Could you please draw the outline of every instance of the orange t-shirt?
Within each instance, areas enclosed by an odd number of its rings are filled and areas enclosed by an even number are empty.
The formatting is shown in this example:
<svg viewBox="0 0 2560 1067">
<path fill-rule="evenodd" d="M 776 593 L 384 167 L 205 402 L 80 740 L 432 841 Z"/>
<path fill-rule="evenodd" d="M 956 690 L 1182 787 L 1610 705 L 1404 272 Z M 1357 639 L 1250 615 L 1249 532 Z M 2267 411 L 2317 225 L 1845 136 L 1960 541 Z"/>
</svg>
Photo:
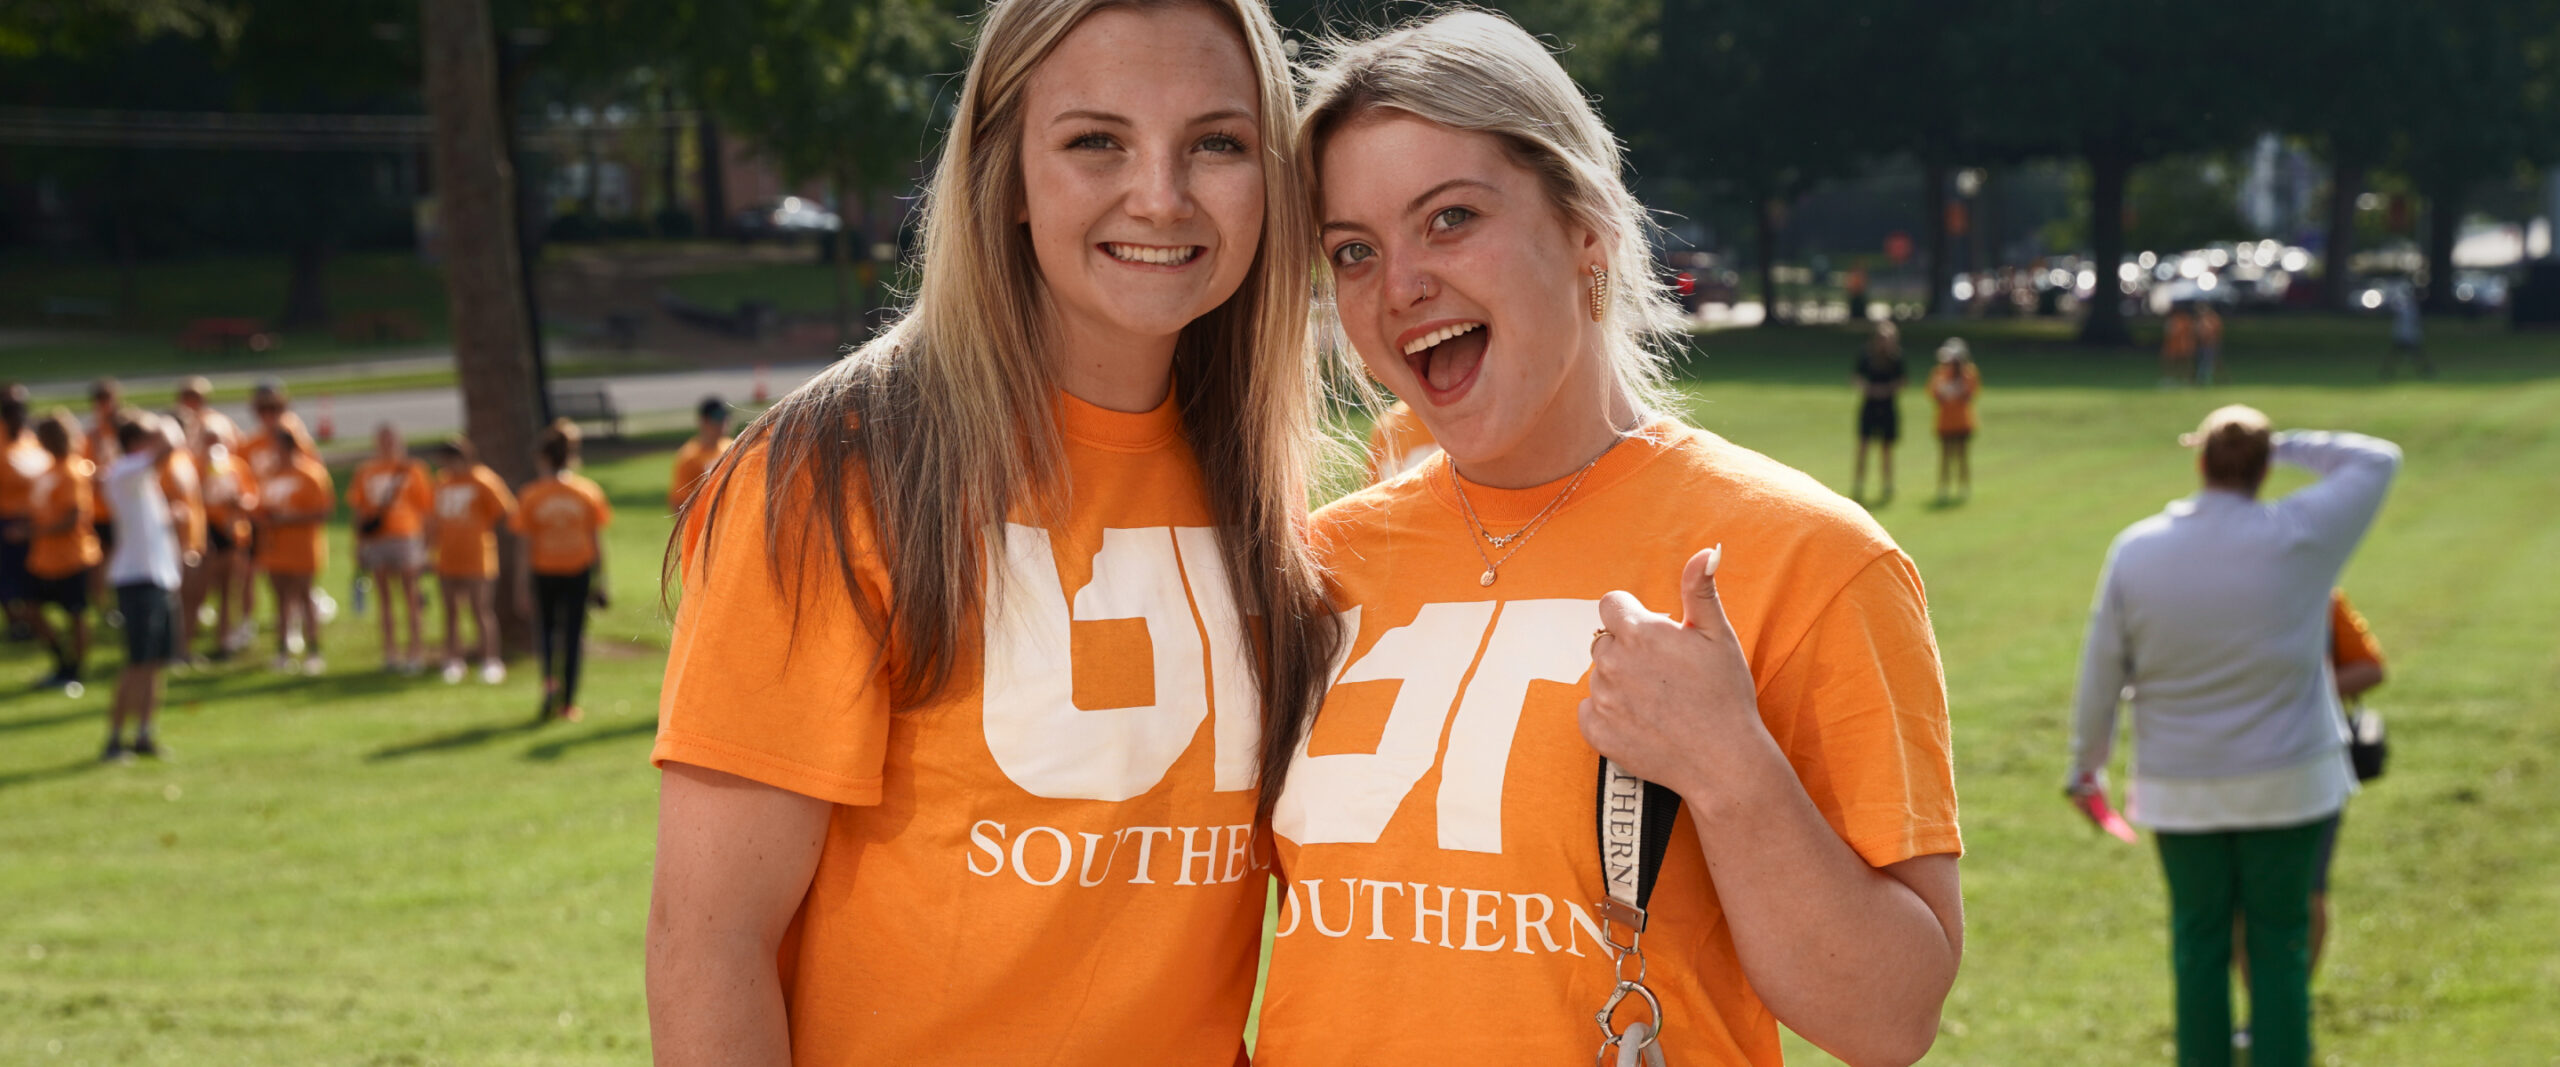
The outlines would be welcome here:
<svg viewBox="0 0 2560 1067">
<path fill-rule="evenodd" d="M 2183 313 L 2172 313 L 2165 321 L 2162 355 L 2169 357 L 2192 357 L 2196 351 L 2195 326 L 2191 315 Z"/>
<path fill-rule="evenodd" d="M 1368 446 L 1367 484 L 1376 484 L 1413 470 L 1440 452 L 1431 433 L 1406 402 L 1398 401 L 1379 414 L 1373 427 Z"/>
<path fill-rule="evenodd" d="M 733 443 L 732 439 L 723 436 L 715 445 L 705 446 L 698 437 L 687 439 L 678 449 L 672 469 L 668 499 L 670 510 L 679 509 L 692 494 L 696 485 L 708 469 Z"/>
<path fill-rule="evenodd" d="M 256 562 L 259 569 L 271 573 L 303 576 L 316 575 L 325 564 L 326 550 L 324 534 L 325 520 L 334 507 L 333 481 L 324 467 L 309 457 L 298 457 L 261 480 L 258 492 L 264 524 L 258 539 Z M 284 512 L 299 515 L 319 514 L 319 521 L 278 524 L 273 519 Z"/>
<path fill-rule="evenodd" d="M 262 480 L 275 474 L 282 465 L 284 454 L 274 440 L 273 429 L 264 423 L 253 421 L 245 432 L 237 451 L 247 458 L 253 471 Z M 304 425 L 298 415 L 288 411 L 280 417 L 278 425 L 293 427 L 300 433 Z"/>
<path fill-rule="evenodd" d="M 55 465 L 52 457 L 35 442 L 31 434 L 21 434 L 17 441 L 9 442 L 0 453 L 0 520 L 21 520 L 30 516 L 34 509 L 34 494 L 36 482 Z"/>
<path fill-rule="evenodd" d="M 1980 389 L 1979 373 L 1971 362 L 1960 364 L 1940 363 L 1931 373 L 1929 393 L 1936 406 L 1935 431 L 1940 434 L 1971 433 L 1978 428 L 1975 405 Z"/>
<path fill-rule="evenodd" d="M 2346 598 L 2342 590 L 2333 590 L 2330 615 L 2332 639 L 2331 661 L 2334 667 L 2361 662 L 2383 663 L 2383 654 L 2365 619 Z"/>
<path fill-rule="evenodd" d="M 159 480 L 182 553 L 189 556 L 200 555 L 205 549 L 207 541 L 207 521 L 202 492 L 202 481 L 192 453 L 174 450 L 160 466 Z"/>
<path fill-rule="evenodd" d="M 358 524 L 380 515 L 382 524 L 372 539 L 412 538 L 421 535 L 427 513 L 434 507 L 432 484 L 434 476 L 423 462 L 408 458 L 388 460 L 376 456 L 356 468 L 346 493 L 346 500 Z"/>
<path fill-rule="evenodd" d="M 494 577 L 499 571 L 496 530 L 515 510 L 518 502 L 499 476 L 487 466 L 474 465 L 465 475 L 443 474 L 434 486 L 436 573 L 446 578 L 481 579 Z"/>
<path fill-rule="evenodd" d="M 37 479 L 33 492 L 35 534 L 31 543 L 27 566 L 29 573 L 39 578 L 60 578 L 74 575 L 100 563 L 105 558 L 95 528 L 97 517 L 96 466 L 89 460 L 75 455 L 66 457 Z M 53 530 L 68 518 L 74 519 L 67 529 Z"/>
<path fill-rule="evenodd" d="M 230 536 L 235 545 L 243 544 L 250 521 L 258 506 L 257 480 L 248 460 L 241 453 L 216 444 L 200 480 L 207 527 L 220 529 Z"/>
<path fill-rule="evenodd" d="M 532 572 L 546 575 L 572 575 L 597 565 L 597 536 L 611 521 L 611 508 L 603 491 L 593 482 L 573 472 L 562 472 L 558 478 L 539 478 L 522 489 L 517 506 L 508 519 L 509 528 L 527 536 Z"/>
<path fill-rule="evenodd" d="M 683 596 L 670 651 L 653 762 L 698 764 L 836 804 L 812 882 L 779 961 L 795 1059 L 815 1063 L 1240 1064 L 1266 894 L 1267 854 L 1256 846 L 1257 691 L 1198 467 L 1171 401 L 1146 414 L 1115 413 L 1063 396 L 1058 403 L 1068 512 L 1042 521 L 1020 513 L 989 556 L 1008 598 L 991 617 L 973 621 L 946 688 L 923 705 L 893 711 L 885 686 L 896 659 L 859 619 L 812 520 L 789 522 L 819 555 L 788 594 L 773 584 L 765 540 L 764 450 L 756 445 L 724 483 L 706 568 L 701 510 L 687 534 Z M 876 551 L 861 554 L 855 594 L 882 608 L 892 594 Z"/>
<path fill-rule="evenodd" d="M 1601 595 L 1626 589 L 1653 610 L 1680 615 L 1682 567 L 1698 548 L 1724 545 L 1718 591 L 1755 672 L 1761 718 L 1830 826 L 1871 866 L 1961 851 L 1943 679 L 1917 570 L 1868 515 L 1802 473 L 1668 418 L 1601 458 L 1575 493 L 1487 585 L 1445 461 L 1329 506 L 1315 516 L 1312 543 L 1331 573 L 1352 646 L 1299 752 L 1273 817 L 1283 888 L 1256 1063 L 1587 1063 L 1598 1046 L 1593 1016 L 1612 990 L 1612 964 L 1590 903 L 1605 896 L 1595 824 L 1599 759 L 1577 727 Z M 1671 1064 L 1779 1064 L 1777 1023 L 1747 982 L 1690 822 L 1681 817 L 1649 905 L 1648 984 L 1664 1003 L 1666 1056 Z M 1562 482 L 1514 492 L 1469 486 L 1468 498 L 1489 529 L 1519 527 L 1556 497 Z"/>
</svg>

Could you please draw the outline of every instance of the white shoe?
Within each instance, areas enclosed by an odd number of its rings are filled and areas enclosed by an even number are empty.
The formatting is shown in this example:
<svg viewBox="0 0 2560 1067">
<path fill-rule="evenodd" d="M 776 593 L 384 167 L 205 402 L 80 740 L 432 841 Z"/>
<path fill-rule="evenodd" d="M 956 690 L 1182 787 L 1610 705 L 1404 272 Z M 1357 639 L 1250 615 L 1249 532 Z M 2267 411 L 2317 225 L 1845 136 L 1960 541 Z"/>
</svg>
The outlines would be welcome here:
<svg viewBox="0 0 2560 1067">
<path fill-rule="evenodd" d="M 444 683 L 450 685 L 459 683 L 464 679 L 466 672 L 464 664 L 459 660 L 447 660 L 442 669 L 441 676 Z"/>
<path fill-rule="evenodd" d="M 313 654 L 306 659 L 303 664 L 303 673 L 312 676 L 318 676 L 323 674 L 326 668 L 324 659 L 321 655 Z"/>
<path fill-rule="evenodd" d="M 489 685 L 501 684 L 506 679 L 506 669 L 503 663 L 494 660 L 484 664 L 481 669 L 480 676 L 483 683 Z"/>
</svg>

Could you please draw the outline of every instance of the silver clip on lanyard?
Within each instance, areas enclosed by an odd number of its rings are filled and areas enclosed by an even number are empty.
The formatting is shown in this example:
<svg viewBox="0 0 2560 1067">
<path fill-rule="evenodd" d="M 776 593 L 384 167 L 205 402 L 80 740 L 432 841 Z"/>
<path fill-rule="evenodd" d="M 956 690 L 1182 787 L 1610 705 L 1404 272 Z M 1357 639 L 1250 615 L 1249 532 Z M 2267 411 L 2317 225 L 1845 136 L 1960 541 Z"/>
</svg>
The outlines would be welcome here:
<svg viewBox="0 0 2560 1067">
<path fill-rule="evenodd" d="M 1595 904 L 1612 958 L 1614 988 L 1594 1018 L 1603 1036 L 1594 1061 L 1598 1067 L 1666 1067 L 1659 1043 L 1664 1021 L 1660 1001 L 1644 984 L 1646 964 L 1641 945 L 1647 922 L 1646 906 L 1663 861 L 1681 802 L 1677 794 L 1629 774 L 1604 757 L 1601 761 L 1598 790 L 1598 834 L 1606 896 Z M 1631 994 L 1643 1000 L 1650 1016 L 1619 1029 L 1613 1020 L 1619 1007 Z M 1624 943 L 1618 942 L 1616 930 L 1622 927 L 1627 931 Z"/>
</svg>

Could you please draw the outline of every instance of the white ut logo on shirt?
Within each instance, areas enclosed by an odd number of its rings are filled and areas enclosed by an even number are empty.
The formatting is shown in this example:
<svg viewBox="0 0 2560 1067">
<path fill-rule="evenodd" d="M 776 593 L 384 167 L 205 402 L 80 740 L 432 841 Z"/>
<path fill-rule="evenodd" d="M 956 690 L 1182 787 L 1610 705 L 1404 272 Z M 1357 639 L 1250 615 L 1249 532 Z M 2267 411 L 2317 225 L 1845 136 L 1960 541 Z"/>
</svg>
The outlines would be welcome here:
<svg viewBox="0 0 2560 1067">
<path fill-rule="evenodd" d="M 1442 771 L 1437 797 L 1438 845 L 1444 849 L 1494 853 L 1502 852 L 1502 793 L 1513 741 L 1531 682 L 1542 680 L 1570 685 L 1581 680 L 1591 665 L 1586 635 L 1597 613 L 1595 600 L 1550 599 L 1502 602 L 1497 621 L 1494 602 L 1425 604 L 1411 624 L 1384 632 L 1366 655 L 1339 672 L 1335 685 L 1382 680 L 1401 681 L 1374 752 L 1312 756 L 1303 738 L 1273 816 L 1274 831 L 1296 843 L 1375 843 L 1415 784 L 1439 761 Z M 1342 614 L 1344 634 L 1359 633 L 1360 608 Z M 1439 749 L 1444 726 L 1448 736 L 1445 755 Z"/>
<path fill-rule="evenodd" d="M 1188 747 L 1214 705 L 1214 790 L 1222 792 L 1253 788 L 1259 740 L 1259 702 L 1215 529 L 1206 527 L 1107 528 L 1092 564 L 1092 577 L 1069 606 L 1046 529 L 1008 523 L 1001 546 L 988 536 L 989 574 L 984 628 L 983 729 L 992 755 L 1009 779 L 1036 796 L 1065 799 L 1128 800 L 1154 788 Z M 1154 704 L 1085 710 L 1073 702 L 1072 622 L 1141 619 L 1152 645 Z M 1216 691 L 1203 671 L 1203 633 Z"/>
</svg>

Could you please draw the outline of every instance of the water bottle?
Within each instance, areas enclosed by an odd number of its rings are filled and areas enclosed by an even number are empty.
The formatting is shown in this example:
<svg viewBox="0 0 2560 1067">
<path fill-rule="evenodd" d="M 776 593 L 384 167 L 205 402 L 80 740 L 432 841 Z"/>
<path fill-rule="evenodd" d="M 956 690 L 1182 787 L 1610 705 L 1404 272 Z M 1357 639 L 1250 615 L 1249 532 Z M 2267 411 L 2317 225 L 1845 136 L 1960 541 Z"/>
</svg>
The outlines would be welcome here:
<svg viewBox="0 0 2560 1067">
<path fill-rule="evenodd" d="M 368 582 L 366 574 L 359 572 L 354 579 L 351 598 L 354 615 L 361 617 L 366 611 L 368 595 Z"/>
</svg>

